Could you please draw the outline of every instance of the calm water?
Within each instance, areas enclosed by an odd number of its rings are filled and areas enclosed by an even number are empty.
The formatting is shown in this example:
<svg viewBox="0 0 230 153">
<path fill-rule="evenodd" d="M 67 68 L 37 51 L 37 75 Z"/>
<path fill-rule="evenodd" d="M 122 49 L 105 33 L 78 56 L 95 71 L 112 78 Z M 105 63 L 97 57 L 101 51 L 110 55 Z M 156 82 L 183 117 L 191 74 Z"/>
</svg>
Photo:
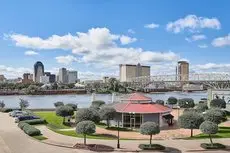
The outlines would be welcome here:
<svg viewBox="0 0 230 153">
<path fill-rule="evenodd" d="M 42 96 L 44 95 L 32 96 L 26 95 L 20 96 L 16 95 L 12 96 L 0 96 L 0 100 L 4 100 L 6 107 L 18 107 L 19 99 L 20 98 L 22 98 L 29 101 L 30 105 L 29 108 L 54 108 L 53 102 L 54 103 L 58 101 L 62 101 L 65 103 L 77 103 L 79 107 L 80 108 L 84 107 L 88 107 L 90 104 L 92 99 L 92 95 L 90 94 L 86 94 L 84 95 L 48 95 Z M 191 93 L 177 92 L 165 92 L 167 93 L 163 93 L 145 94 L 155 100 L 159 99 L 166 100 L 171 96 L 178 98 L 192 98 L 197 102 L 202 98 L 207 98 L 207 93 L 205 92 L 195 92 Z M 108 103 L 111 102 L 112 96 L 109 94 L 96 94 L 95 99 L 98 100 L 103 100 Z"/>
</svg>

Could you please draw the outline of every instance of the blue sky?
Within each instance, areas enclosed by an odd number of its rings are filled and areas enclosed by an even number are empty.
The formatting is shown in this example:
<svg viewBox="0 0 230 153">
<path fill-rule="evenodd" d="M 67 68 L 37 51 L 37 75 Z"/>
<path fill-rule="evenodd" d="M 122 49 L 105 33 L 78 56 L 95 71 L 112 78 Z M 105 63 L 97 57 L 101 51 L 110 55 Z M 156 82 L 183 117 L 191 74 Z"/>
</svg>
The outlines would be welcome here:
<svg viewBox="0 0 230 153">
<path fill-rule="evenodd" d="M 230 23 L 229 19 L 230 9 L 230 2 L 226 0 L 220 2 L 207 0 L 201 0 L 186 1 L 150 0 L 143 1 L 135 0 L 64 0 L 46 0 L 34 1 L 24 0 L 18 1 L 14 0 L 1 0 L 0 5 L 0 73 L 10 78 L 22 75 L 23 72 L 31 72 L 34 63 L 39 60 L 43 62 L 47 71 L 56 72 L 58 68 L 63 67 L 80 71 L 80 78 L 99 78 L 104 75 L 118 75 L 118 64 L 125 63 L 134 64 L 138 62 L 145 65 L 151 65 L 152 75 L 159 74 L 174 73 L 175 65 L 178 60 L 185 59 L 190 62 L 190 68 L 191 72 L 230 72 L 229 52 L 230 46 Z"/>
</svg>

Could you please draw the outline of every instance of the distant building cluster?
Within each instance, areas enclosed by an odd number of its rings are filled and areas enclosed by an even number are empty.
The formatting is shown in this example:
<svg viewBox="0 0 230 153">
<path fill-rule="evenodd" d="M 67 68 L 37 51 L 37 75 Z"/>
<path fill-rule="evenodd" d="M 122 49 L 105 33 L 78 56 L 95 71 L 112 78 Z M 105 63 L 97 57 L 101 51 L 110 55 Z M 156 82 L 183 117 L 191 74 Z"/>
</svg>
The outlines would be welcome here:
<svg viewBox="0 0 230 153">
<path fill-rule="evenodd" d="M 80 81 L 78 78 L 78 72 L 76 71 L 72 71 L 68 70 L 65 68 L 61 68 L 60 67 L 59 72 L 57 76 L 57 82 L 63 83 L 66 84 L 75 83 Z"/>
</svg>

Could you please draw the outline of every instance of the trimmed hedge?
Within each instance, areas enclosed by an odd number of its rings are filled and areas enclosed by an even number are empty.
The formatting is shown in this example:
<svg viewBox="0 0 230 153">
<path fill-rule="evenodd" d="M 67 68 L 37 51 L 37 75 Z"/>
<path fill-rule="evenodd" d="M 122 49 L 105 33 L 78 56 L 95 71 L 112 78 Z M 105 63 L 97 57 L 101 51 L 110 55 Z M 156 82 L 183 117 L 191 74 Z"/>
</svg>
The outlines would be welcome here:
<svg viewBox="0 0 230 153">
<path fill-rule="evenodd" d="M 32 120 L 28 120 L 22 121 L 21 122 L 30 124 L 31 125 L 43 124 L 47 124 L 46 120 L 44 119 L 36 119 Z"/>
<path fill-rule="evenodd" d="M 14 110 L 11 108 L 0 108 L 0 112 L 7 113 L 11 112 L 12 111 Z"/>
<path fill-rule="evenodd" d="M 152 145 L 148 144 L 140 144 L 139 147 L 140 149 L 145 150 L 165 150 L 165 147 L 159 144 L 150 144 Z"/>
<path fill-rule="evenodd" d="M 212 145 L 208 143 L 203 143 L 199 146 L 205 149 L 224 149 L 227 147 L 224 145 L 219 143 L 215 143 Z"/>
<path fill-rule="evenodd" d="M 18 127 L 22 129 L 27 135 L 32 136 L 37 136 L 41 135 L 41 131 L 38 129 L 32 126 L 27 123 L 20 122 L 18 125 Z"/>
</svg>

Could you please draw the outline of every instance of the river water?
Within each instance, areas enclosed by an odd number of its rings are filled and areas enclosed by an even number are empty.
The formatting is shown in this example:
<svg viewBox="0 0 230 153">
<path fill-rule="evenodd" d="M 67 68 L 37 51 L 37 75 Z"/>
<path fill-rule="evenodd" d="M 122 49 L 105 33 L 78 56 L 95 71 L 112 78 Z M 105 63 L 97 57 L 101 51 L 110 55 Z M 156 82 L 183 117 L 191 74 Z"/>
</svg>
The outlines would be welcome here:
<svg viewBox="0 0 230 153">
<path fill-rule="evenodd" d="M 19 107 L 19 98 L 22 98 L 29 101 L 30 105 L 29 108 L 54 108 L 54 103 L 58 101 L 62 101 L 65 103 L 77 103 L 79 108 L 88 107 L 90 104 L 92 100 L 92 95 L 90 94 L 83 94 L 81 95 L 31 95 L 22 95 L 4 96 L 0 96 L 0 100 L 3 100 L 6 105 L 6 107 Z M 193 92 L 189 93 L 181 92 L 166 92 L 164 93 L 157 93 L 147 94 L 145 95 L 150 97 L 154 100 L 153 101 L 158 99 L 165 100 L 166 100 L 171 96 L 178 98 L 178 99 L 183 98 L 193 98 L 197 104 L 201 98 L 207 98 L 207 93 L 205 92 Z M 107 103 L 110 103 L 112 99 L 112 95 L 110 94 L 96 94 L 95 99 L 98 100 L 103 100 Z"/>
</svg>

